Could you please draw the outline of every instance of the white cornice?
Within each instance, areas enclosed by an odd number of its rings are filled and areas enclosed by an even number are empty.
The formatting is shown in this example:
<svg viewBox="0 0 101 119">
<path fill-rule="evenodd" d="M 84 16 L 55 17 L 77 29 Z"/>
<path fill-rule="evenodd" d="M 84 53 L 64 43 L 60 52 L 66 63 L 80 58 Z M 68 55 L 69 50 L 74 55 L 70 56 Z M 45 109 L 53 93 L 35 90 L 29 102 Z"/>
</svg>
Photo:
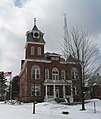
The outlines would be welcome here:
<svg viewBox="0 0 101 119">
<path fill-rule="evenodd" d="M 60 56 L 62 55 L 56 54 L 49 54 L 49 56 L 61 57 Z"/>
<path fill-rule="evenodd" d="M 60 64 L 77 64 L 74 62 L 60 62 Z"/>
<path fill-rule="evenodd" d="M 32 61 L 36 62 L 49 63 L 53 62 L 51 61 L 46 60 L 42 59 L 44 60 L 38 59 L 26 59 L 27 63 L 29 61 L 34 62 Z"/>
<path fill-rule="evenodd" d="M 26 64 L 28 61 L 32 62 L 36 62 L 47 63 L 51 63 L 52 61 L 51 60 L 47 60 L 43 59 L 44 60 L 38 59 L 25 59 L 25 61 L 23 65 L 23 67 L 20 73 L 20 76 L 22 74 L 25 68 Z M 74 62 L 60 62 L 60 64 L 77 64 Z"/>
<path fill-rule="evenodd" d="M 51 63 L 52 61 L 43 60 L 35 59 L 25 59 L 25 63 L 24 61 L 23 67 L 20 73 L 20 76 L 22 74 L 25 68 L 26 64 L 28 61 L 32 62 L 36 62 L 47 63 Z"/>
</svg>

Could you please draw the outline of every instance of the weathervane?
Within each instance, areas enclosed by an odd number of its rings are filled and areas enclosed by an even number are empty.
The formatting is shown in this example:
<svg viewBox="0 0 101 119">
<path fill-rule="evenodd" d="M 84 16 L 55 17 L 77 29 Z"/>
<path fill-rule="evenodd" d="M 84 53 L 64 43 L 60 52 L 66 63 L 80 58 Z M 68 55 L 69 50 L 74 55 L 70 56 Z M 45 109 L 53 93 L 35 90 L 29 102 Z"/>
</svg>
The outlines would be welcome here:
<svg viewBox="0 0 101 119">
<path fill-rule="evenodd" d="M 36 18 L 34 18 L 34 25 L 36 25 Z"/>
</svg>

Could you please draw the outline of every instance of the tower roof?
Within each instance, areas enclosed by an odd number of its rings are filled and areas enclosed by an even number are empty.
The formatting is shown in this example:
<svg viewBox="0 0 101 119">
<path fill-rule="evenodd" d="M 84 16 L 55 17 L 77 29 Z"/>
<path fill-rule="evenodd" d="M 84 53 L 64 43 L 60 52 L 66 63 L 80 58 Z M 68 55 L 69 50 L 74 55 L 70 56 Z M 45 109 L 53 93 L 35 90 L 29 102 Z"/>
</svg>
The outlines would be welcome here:
<svg viewBox="0 0 101 119">
<path fill-rule="evenodd" d="M 44 39 L 43 38 L 44 33 L 41 32 L 37 27 L 36 22 L 36 18 L 34 18 L 34 25 L 31 31 L 27 31 L 26 35 L 27 37 L 27 42 L 32 42 L 41 43 L 45 43 Z"/>
</svg>

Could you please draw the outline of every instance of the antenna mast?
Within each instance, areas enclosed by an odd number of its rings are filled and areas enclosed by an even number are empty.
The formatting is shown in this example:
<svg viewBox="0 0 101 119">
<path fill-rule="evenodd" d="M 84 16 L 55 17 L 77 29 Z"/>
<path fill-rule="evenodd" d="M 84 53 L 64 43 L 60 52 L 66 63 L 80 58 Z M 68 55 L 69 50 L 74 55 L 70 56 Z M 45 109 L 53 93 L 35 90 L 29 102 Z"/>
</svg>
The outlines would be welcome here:
<svg viewBox="0 0 101 119">
<path fill-rule="evenodd" d="M 64 39 L 67 39 L 69 34 L 68 35 L 68 31 L 67 20 L 66 15 L 68 14 L 65 13 L 63 14 L 64 18 Z"/>
<path fill-rule="evenodd" d="M 70 54 L 69 51 L 69 41 L 70 43 L 69 36 L 67 23 L 67 20 L 66 15 L 68 14 L 64 13 L 63 15 L 64 19 L 64 56 L 66 60 L 67 60 Z"/>
</svg>

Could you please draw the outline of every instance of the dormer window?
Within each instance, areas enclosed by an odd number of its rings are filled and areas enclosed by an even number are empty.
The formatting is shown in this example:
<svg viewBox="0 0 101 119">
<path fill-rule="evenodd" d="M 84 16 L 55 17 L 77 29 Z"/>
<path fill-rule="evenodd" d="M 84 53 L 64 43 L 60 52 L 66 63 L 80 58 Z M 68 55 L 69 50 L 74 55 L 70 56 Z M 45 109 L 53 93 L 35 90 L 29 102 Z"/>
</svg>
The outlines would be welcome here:
<svg viewBox="0 0 101 119">
<path fill-rule="evenodd" d="M 41 54 L 41 48 L 39 46 L 37 49 L 37 55 L 40 56 Z"/>
<path fill-rule="evenodd" d="M 51 60 L 55 61 L 59 61 L 59 57 L 51 57 Z"/>
</svg>

